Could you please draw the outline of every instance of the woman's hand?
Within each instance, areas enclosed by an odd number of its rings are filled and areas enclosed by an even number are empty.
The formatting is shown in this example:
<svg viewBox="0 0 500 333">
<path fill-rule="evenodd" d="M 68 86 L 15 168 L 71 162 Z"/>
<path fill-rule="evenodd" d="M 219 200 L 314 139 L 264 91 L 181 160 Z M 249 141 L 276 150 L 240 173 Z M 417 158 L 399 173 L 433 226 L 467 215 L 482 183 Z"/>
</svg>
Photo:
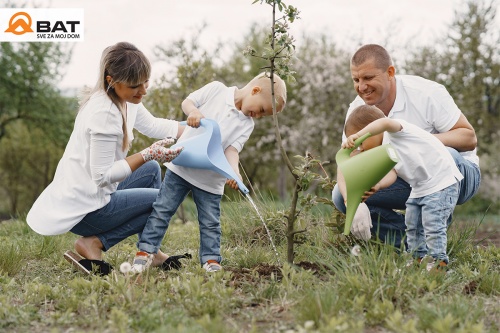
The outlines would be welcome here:
<svg viewBox="0 0 500 333">
<path fill-rule="evenodd" d="M 180 147 L 173 149 L 168 149 L 164 146 L 171 146 L 176 140 L 172 138 L 167 138 L 162 140 L 161 140 L 154 143 L 149 147 L 145 149 L 140 152 L 145 162 L 152 160 L 156 160 L 157 162 L 162 163 L 170 162 L 180 154 L 184 147 Z"/>
</svg>

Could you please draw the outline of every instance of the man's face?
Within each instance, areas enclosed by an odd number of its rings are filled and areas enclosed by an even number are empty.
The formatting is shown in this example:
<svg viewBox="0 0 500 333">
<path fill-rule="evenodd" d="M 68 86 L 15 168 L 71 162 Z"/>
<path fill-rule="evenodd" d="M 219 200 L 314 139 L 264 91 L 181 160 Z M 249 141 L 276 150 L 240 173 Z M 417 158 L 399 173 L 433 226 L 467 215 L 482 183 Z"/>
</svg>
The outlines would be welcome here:
<svg viewBox="0 0 500 333">
<path fill-rule="evenodd" d="M 356 92 L 363 99 L 366 104 L 371 105 L 379 106 L 384 104 L 389 96 L 391 87 L 390 82 L 394 73 L 394 67 L 390 66 L 386 71 L 384 71 L 376 67 L 374 59 L 370 59 L 357 66 L 351 64 L 351 74 Z"/>
</svg>

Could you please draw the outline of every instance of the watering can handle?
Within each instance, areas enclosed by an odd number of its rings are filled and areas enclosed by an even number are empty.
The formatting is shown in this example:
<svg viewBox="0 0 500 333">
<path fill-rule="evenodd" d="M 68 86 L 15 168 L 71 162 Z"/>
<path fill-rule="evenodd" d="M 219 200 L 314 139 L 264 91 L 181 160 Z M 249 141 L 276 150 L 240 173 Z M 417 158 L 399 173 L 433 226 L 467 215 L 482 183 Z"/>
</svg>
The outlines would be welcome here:
<svg viewBox="0 0 500 333">
<path fill-rule="evenodd" d="M 337 164 L 349 158 L 352 151 L 358 147 L 365 140 L 372 135 L 370 134 L 372 133 L 367 133 L 355 140 L 355 146 L 352 148 L 343 148 L 338 151 L 336 156 L 336 160 Z"/>
<path fill-rule="evenodd" d="M 206 126 L 210 124 L 211 123 L 203 119 L 200 119 L 200 126 L 203 127 L 208 127 Z M 178 125 L 184 126 L 188 126 L 187 123 L 187 121 L 182 121 L 178 123 L 180 124 Z"/>
</svg>

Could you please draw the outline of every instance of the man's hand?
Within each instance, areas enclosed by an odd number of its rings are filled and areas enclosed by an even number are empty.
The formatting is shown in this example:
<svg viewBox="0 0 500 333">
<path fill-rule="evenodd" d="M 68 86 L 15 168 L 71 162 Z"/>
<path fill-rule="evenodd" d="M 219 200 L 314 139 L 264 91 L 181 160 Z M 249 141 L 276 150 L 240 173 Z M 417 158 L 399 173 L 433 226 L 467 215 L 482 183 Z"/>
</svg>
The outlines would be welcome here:
<svg viewBox="0 0 500 333">
<path fill-rule="evenodd" d="M 371 236 L 370 228 L 372 227 L 372 223 L 369 209 L 365 203 L 360 203 L 355 214 L 351 227 L 351 232 L 353 236 L 359 239 L 366 240 L 370 240 Z"/>
<path fill-rule="evenodd" d="M 145 149 L 140 152 L 145 162 L 152 160 L 155 160 L 160 163 L 164 163 L 172 161 L 176 157 L 180 154 L 184 147 L 179 147 L 175 149 L 168 149 L 164 146 L 171 146 L 176 140 L 171 138 L 167 138 L 162 140 L 161 140 L 154 143 L 149 147 Z"/>
</svg>

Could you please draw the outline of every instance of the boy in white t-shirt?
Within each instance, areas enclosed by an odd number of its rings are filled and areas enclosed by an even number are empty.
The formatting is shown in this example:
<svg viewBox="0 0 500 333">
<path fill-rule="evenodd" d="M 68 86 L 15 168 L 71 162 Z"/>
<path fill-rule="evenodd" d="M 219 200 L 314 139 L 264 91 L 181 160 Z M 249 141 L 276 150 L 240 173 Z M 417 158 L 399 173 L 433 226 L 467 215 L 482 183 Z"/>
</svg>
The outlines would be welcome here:
<svg viewBox="0 0 500 333">
<path fill-rule="evenodd" d="M 427 266 L 427 270 L 446 267 L 449 259 L 446 252 L 447 242 L 447 236 L 446 232 L 459 196 L 459 182 L 463 177 L 443 143 L 433 135 L 422 129 L 404 120 L 387 118 L 381 110 L 374 106 L 363 105 L 356 108 L 347 119 L 345 130 L 348 139 L 342 143 L 342 148 L 353 148 L 355 140 L 367 133 L 373 134 L 361 144 L 359 151 L 367 150 L 385 143 L 390 143 L 397 153 L 400 161 L 390 173 L 369 191 L 365 193 L 364 200 L 381 188 L 389 187 L 398 176 L 411 185 L 411 192 L 406 204 L 406 212 L 405 219 L 408 250 L 419 263 L 425 255 L 429 255 L 434 259 Z M 346 198 L 345 183 L 339 184 L 339 188 L 344 198 Z M 344 182 L 341 175 L 338 182 Z"/>
<path fill-rule="evenodd" d="M 221 270 L 220 239 L 221 235 L 220 218 L 220 205 L 225 183 L 234 189 L 239 189 L 235 180 L 229 180 L 212 170 L 189 168 L 168 163 L 168 168 L 157 199 L 153 206 L 153 210 L 139 239 L 137 252 L 132 267 L 132 272 L 140 273 L 149 267 L 154 256 L 158 251 L 162 240 L 166 232 L 171 218 L 190 191 L 197 208 L 200 231 L 200 262 L 203 268 L 210 272 Z M 238 166 L 239 154 L 254 128 L 254 118 L 273 115 L 270 75 L 263 73 L 257 76 L 241 89 L 234 87 L 227 87 L 222 83 L 215 81 L 190 94 L 182 103 L 182 108 L 187 117 L 187 127 L 178 142 L 182 145 L 182 141 L 190 137 L 199 125 L 202 118 L 214 119 L 220 127 L 222 145 L 226 158 L 237 175 L 241 178 Z M 286 103 L 286 85 L 282 79 L 274 74 L 274 88 L 277 112 L 282 112 Z"/>
</svg>

